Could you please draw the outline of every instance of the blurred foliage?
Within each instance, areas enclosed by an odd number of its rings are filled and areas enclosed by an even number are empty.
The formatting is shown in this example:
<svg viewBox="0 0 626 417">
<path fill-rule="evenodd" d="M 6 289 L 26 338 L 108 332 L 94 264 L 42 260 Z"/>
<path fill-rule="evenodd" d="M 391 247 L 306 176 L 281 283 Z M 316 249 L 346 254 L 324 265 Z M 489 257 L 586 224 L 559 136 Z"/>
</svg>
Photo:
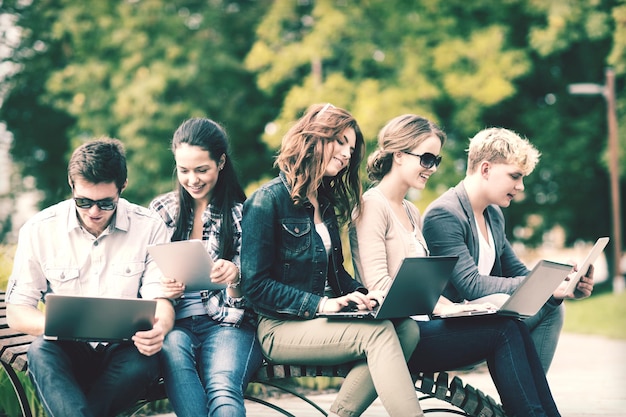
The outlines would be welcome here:
<svg viewBox="0 0 626 417">
<path fill-rule="evenodd" d="M 129 167 L 129 186 L 124 194 L 130 199 L 145 205 L 157 194 L 172 189 L 173 158 L 168 148 L 173 132 L 182 121 L 193 116 L 209 117 L 223 124 L 230 136 L 235 162 L 244 183 L 260 176 L 271 163 L 266 147 L 258 139 L 265 122 L 279 105 L 262 96 L 255 87 L 253 76 L 242 67 L 242 61 L 252 42 L 254 23 L 263 13 L 267 1 L 240 1 L 235 3 L 216 1 L 121 1 L 117 2 L 56 0 L 35 0 L 31 1 L 2 1 L 1 12 L 14 14 L 22 31 L 22 42 L 11 58 L 23 69 L 10 79 L 11 87 L 0 114 L 15 137 L 12 156 L 23 165 L 23 173 L 37 177 L 38 186 L 47 192 L 46 204 L 68 194 L 65 171 L 68 152 L 82 142 L 93 137 L 106 136 L 117 137 L 125 143 Z M 56 170 L 45 170 L 46 163 L 54 166 Z"/>
<path fill-rule="evenodd" d="M 0 371 L 0 416 L 8 416 L 10 417 L 22 415 L 20 405 L 8 375 L 3 368 Z M 28 376 L 25 372 L 18 372 L 17 376 L 24 388 L 27 399 L 32 412 L 32 417 L 46 417 L 46 414 L 36 395 L 34 387 Z"/>
<path fill-rule="evenodd" d="M 68 194 L 64 165 L 70 149 L 88 137 L 103 135 L 120 137 L 128 148 L 130 182 L 126 197 L 143 204 L 172 187 L 172 158 L 167 145 L 179 122 L 191 116 L 207 116 L 223 122 L 232 140 L 235 159 L 248 194 L 275 172 L 270 163 L 284 133 L 312 102 L 329 102 L 348 109 L 356 116 L 366 137 L 368 152 L 376 146 L 376 133 L 388 119 L 402 113 L 417 113 L 436 120 L 448 133 L 443 163 L 425 191 L 412 197 L 421 209 L 464 175 L 467 139 L 486 126 L 506 126 L 529 138 L 543 154 L 536 171 L 526 179 L 525 198 L 505 210 L 510 238 L 536 246 L 557 223 L 566 230 L 567 244 L 611 234 L 607 149 L 606 102 L 599 96 L 571 96 L 566 85 L 579 82 L 604 83 L 604 68 L 611 65 L 616 71 L 619 125 L 626 126 L 624 75 L 626 71 L 626 4 L 620 0 L 569 1 L 507 0 L 496 2 L 485 0 L 278 0 L 202 1 L 128 0 L 115 2 L 56 0 L 4 0 L 0 5 L 1 16 L 11 16 L 21 30 L 21 40 L 9 58 L 19 69 L 4 84 L 5 99 L 0 114 L 15 137 L 12 152 L 24 176 L 32 174 L 47 197 L 44 205 Z M 624 150 L 626 129 L 621 129 L 620 141 Z"/>
<path fill-rule="evenodd" d="M 0 247 L 0 291 L 5 291 L 7 287 L 9 277 L 11 273 L 13 265 L 13 261 L 16 247 L 16 245 L 6 245 L 2 244 Z"/>
<path fill-rule="evenodd" d="M 262 139 L 274 148 L 289 125 L 312 101 L 329 101 L 350 110 L 360 122 L 371 150 L 375 147 L 376 132 L 391 117 L 405 112 L 418 113 L 434 119 L 447 131 L 449 140 L 444 149 L 444 163 L 430 180 L 429 189 L 413 197 L 420 208 L 461 179 L 465 170 L 467 139 L 486 126 L 502 126 L 510 128 L 529 138 L 543 154 L 542 159 L 534 173 L 527 178 L 525 198 L 506 210 L 510 237 L 530 245 L 539 245 L 548 231 L 558 224 L 567 230 L 566 244 L 610 234 L 610 204 L 606 158 L 607 129 L 605 103 L 601 96 L 572 96 L 567 94 L 567 84 L 581 82 L 604 83 L 604 68 L 611 64 L 617 71 L 618 116 L 624 126 L 624 70 L 626 39 L 626 5 L 617 1 L 570 2 L 566 1 L 507 0 L 502 2 L 449 0 L 397 1 L 303 1 L 277 0 L 257 27 L 257 39 L 246 59 L 247 67 L 258 74 L 258 86 L 270 95 L 284 94 L 283 108 Z M 621 142 L 624 149 L 624 132 L 622 128 Z"/>
</svg>

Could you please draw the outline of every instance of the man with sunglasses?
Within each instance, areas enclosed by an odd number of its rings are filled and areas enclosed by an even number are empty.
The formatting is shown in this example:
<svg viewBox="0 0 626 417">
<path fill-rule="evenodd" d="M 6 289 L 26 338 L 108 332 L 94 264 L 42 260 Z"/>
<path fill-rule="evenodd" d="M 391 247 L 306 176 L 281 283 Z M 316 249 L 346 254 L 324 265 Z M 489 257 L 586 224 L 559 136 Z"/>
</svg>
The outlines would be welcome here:
<svg viewBox="0 0 626 417">
<path fill-rule="evenodd" d="M 448 286 L 443 295 L 455 302 L 489 302 L 500 305 L 515 290 L 530 271 L 515 254 L 505 234 L 505 222 L 501 207 L 508 207 L 513 199 L 524 192 L 523 178 L 532 172 L 539 159 L 540 154 L 528 140 L 522 138 L 514 132 L 503 128 L 488 128 L 479 132 L 470 140 L 466 176 L 456 187 L 450 189 L 428 206 L 424 218 L 423 234 L 433 255 L 458 255 L 459 259 Z M 561 290 L 557 290 L 537 314 L 524 320 L 529 328 L 543 367 L 547 371 L 553 358 L 564 319 Z M 573 296 L 577 298 L 589 297 L 593 289 L 593 270 L 591 267 L 579 284 Z"/>
<path fill-rule="evenodd" d="M 147 253 L 148 244 L 168 242 L 167 232 L 163 222 L 147 209 L 131 203 L 119 196 L 127 184 L 127 170 L 124 150 L 120 140 L 104 138 L 87 142 L 75 150 L 68 165 L 68 180 L 73 197 L 41 211 L 21 228 L 12 272 L 7 289 L 7 318 L 9 326 L 25 333 L 38 336 L 31 344 L 28 352 L 29 374 L 42 405 L 49 416 L 105 416 L 116 415 L 137 401 L 159 376 L 158 355 L 166 333 L 173 327 L 174 308 L 161 292 L 161 273 Z M 137 332 L 128 343 L 103 343 L 43 340 L 45 316 L 37 307 L 47 293 L 118 298 L 157 298 L 156 320 L 151 330 Z"/>
</svg>

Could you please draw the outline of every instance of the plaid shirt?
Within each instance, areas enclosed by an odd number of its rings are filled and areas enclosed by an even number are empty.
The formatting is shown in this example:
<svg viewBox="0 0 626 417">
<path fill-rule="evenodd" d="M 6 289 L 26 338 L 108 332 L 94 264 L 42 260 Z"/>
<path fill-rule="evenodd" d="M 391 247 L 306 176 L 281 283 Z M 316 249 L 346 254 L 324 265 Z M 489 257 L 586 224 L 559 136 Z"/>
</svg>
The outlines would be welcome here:
<svg viewBox="0 0 626 417">
<path fill-rule="evenodd" d="M 207 314 L 214 320 L 226 325 L 238 327 L 245 321 L 251 324 L 256 324 L 256 317 L 247 301 L 244 297 L 234 298 L 229 296 L 225 289 L 208 292 L 204 291 L 193 293 L 187 293 L 176 306 L 177 319 L 184 318 L 179 313 L 185 310 L 187 300 L 191 301 L 201 298 Z M 202 215 L 203 229 L 202 240 L 208 252 L 215 262 L 220 257 L 219 250 L 219 242 L 222 217 L 220 213 L 216 211 L 214 206 L 209 204 Z M 178 197 L 177 192 L 169 192 L 155 198 L 150 204 L 150 208 L 162 218 L 171 234 L 174 232 L 176 219 L 179 211 Z M 236 204 L 232 209 L 234 232 L 233 238 L 236 250 L 235 254 L 231 262 L 240 267 L 241 228 L 242 210 L 242 204 Z M 189 239 L 193 224 L 193 215 L 190 215 L 184 238 Z"/>
</svg>

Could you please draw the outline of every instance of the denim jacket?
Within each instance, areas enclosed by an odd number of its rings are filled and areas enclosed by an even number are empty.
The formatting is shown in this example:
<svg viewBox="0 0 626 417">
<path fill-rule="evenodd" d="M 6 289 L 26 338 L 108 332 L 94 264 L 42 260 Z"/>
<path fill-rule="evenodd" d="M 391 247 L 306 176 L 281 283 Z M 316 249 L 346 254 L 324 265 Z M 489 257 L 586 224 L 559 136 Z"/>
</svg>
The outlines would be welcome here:
<svg viewBox="0 0 626 417">
<path fill-rule="evenodd" d="M 327 256 L 322 240 L 315 230 L 313 206 L 307 202 L 297 207 L 292 203 L 285 175 L 281 172 L 278 177 L 262 186 L 244 203 L 242 226 L 241 267 L 243 292 L 259 314 L 280 319 L 313 319 L 324 294 L 326 279 L 337 297 L 357 290 L 368 292 L 347 273 L 343 266 L 343 256 L 337 220 L 334 209 L 329 202 L 320 198 L 320 208 L 323 220 L 331 236 L 331 255 Z"/>
</svg>

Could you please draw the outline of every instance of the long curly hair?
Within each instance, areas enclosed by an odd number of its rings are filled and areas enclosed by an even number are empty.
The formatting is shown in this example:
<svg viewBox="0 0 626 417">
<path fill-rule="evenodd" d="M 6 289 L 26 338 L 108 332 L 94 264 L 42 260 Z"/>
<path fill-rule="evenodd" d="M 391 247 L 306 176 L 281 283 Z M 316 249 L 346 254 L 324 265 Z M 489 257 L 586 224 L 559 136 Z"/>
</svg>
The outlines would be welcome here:
<svg viewBox="0 0 626 417">
<path fill-rule="evenodd" d="M 327 197 L 334 206 L 340 223 L 344 224 L 350 221 L 352 210 L 359 212 L 362 189 L 359 173 L 359 166 L 363 158 L 365 147 L 362 132 L 355 118 L 347 111 L 329 104 L 316 104 L 309 107 L 305 113 L 289 130 L 284 136 L 275 164 L 285 174 L 291 189 L 291 198 L 296 206 L 305 202 L 309 194 L 316 194 Z M 324 177 L 325 170 L 329 162 L 329 155 L 325 154 L 326 144 L 337 140 L 348 127 L 354 129 L 357 138 L 354 151 L 347 166 L 334 177 Z"/>
</svg>

